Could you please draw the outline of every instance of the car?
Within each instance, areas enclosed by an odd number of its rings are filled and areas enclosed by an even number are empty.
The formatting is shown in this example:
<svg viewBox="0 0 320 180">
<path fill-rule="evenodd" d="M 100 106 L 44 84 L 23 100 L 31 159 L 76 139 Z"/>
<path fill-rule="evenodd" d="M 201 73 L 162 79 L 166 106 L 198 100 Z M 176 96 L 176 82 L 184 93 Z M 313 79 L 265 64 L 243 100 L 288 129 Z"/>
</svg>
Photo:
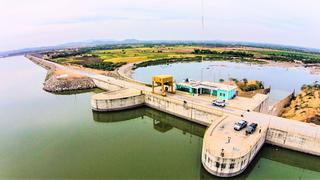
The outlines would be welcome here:
<svg viewBox="0 0 320 180">
<path fill-rule="evenodd" d="M 240 122 L 235 123 L 234 128 L 234 130 L 239 131 L 246 127 L 248 123 L 246 122 L 248 121 L 242 120 L 238 121 Z"/>
<path fill-rule="evenodd" d="M 255 131 L 258 125 L 257 123 L 252 123 L 247 127 L 246 132 L 246 134 L 253 134 Z"/>
<path fill-rule="evenodd" d="M 214 100 L 212 103 L 213 106 L 224 107 L 226 106 L 226 104 L 224 100 Z"/>
</svg>

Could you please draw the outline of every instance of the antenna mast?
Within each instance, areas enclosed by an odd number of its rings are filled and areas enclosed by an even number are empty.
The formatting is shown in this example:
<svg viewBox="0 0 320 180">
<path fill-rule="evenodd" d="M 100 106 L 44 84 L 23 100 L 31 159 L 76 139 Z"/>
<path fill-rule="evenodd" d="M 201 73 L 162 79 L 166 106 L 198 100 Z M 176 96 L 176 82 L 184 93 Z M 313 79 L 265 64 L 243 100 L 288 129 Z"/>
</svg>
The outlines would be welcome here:
<svg viewBox="0 0 320 180">
<path fill-rule="evenodd" d="M 204 27 L 205 23 L 204 25 L 205 21 L 204 16 L 204 0 L 201 0 L 201 15 L 202 13 L 201 20 L 202 32 L 201 34 L 202 38 L 201 36 L 202 42 L 202 46 L 203 46 L 205 42 Z M 203 67 L 203 56 L 204 56 L 202 53 L 201 57 L 201 81 L 203 81 L 203 77 L 202 76 L 203 76 L 203 72 L 202 72 L 204 68 Z"/>
</svg>

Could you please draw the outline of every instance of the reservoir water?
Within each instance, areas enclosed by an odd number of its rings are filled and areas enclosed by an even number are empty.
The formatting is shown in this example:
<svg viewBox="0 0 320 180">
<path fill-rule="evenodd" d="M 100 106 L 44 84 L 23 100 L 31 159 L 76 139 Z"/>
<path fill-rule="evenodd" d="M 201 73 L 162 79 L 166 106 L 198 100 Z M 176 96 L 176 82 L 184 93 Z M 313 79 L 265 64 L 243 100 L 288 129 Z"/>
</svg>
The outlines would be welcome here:
<svg viewBox="0 0 320 180">
<path fill-rule="evenodd" d="M 285 95 L 294 91 L 299 92 L 302 85 L 305 84 L 309 84 L 320 80 L 320 75 L 310 74 L 304 67 L 288 67 L 290 68 L 283 67 L 269 66 L 257 64 L 241 63 L 222 61 L 206 61 L 202 62 L 178 63 L 173 64 L 152 66 L 139 68 L 134 71 L 133 78 L 146 83 L 150 83 L 150 78 L 152 75 L 163 74 L 169 74 L 173 75 L 176 81 L 179 82 L 187 78 L 195 80 L 202 80 L 219 82 L 220 79 L 227 81 L 231 78 L 235 78 L 241 80 L 244 78 L 251 80 L 252 79 L 262 81 L 266 87 L 271 86 L 271 98 L 280 99 Z"/>
<path fill-rule="evenodd" d="M 93 113 L 90 108 L 90 97 L 95 92 L 87 92 L 65 95 L 55 95 L 42 90 L 42 85 L 47 72 L 22 56 L 0 59 L 0 179 L 12 178 L 16 179 L 45 178 L 88 178 L 129 179 L 217 179 L 202 168 L 200 159 L 202 144 L 202 139 L 205 127 L 147 108 L 141 108 L 128 111 L 112 113 Z M 320 179 L 320 158 L 318 157 L 283 149 L 269 145 L 265 145 L 254 161 L 246 171 L 236 178 L 243 179 Z M 178 68 L 175 73 L 187 71 Z"/>
</svg>

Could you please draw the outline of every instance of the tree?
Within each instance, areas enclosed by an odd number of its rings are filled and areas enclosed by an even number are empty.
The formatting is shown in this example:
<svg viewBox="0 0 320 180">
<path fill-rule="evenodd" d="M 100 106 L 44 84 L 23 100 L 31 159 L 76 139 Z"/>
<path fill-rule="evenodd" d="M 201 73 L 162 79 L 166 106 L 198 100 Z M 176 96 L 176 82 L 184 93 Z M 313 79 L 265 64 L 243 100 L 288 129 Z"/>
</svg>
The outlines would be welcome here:
<svg viewBox="0 0 320 180">
<path fill-rule="evenodd" d="M 264 86 L 262 81 L 257 81 L 256 83 L 258 87 L 258 88 L 263 89 L 264 89 Z"/>
<path fill-rule="evenodd" d="M 234 78 L 230 77 L 232 78 L 229 78 L 229 80 L 234 82 L 237 83 L 238 81 L 238 79 Z"/>
<path fill-rule="evenodd" d="M 219 79 L 220 84 L 221 83 L 224 82 L 224 79 Z"/>
<path fill-rule="evenodd" d="M 248 81 L 245 77 L 243 80 L 243 81 L 245 85 L 249 82 Z"/>
</svg>

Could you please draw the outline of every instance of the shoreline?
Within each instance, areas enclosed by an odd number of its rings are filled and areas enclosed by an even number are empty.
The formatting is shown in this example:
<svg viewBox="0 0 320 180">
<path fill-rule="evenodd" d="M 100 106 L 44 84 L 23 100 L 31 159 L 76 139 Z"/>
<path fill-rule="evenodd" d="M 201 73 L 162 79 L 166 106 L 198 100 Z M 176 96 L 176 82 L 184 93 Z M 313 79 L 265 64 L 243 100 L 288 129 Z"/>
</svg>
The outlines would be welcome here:
<svg viewBox="0 0 320 180">
<path fill-rule="evenodd" d="M 82 90 L 87 90 L 92 89 L 97 87 L 93 80 L 87 77 L 83 76 L 76 75 L 71 73 L 59 70 L 52 71 L 50 70 L 49 69 L 46 79 L 44 83 L 43 89 L 46 91 L 54 93 L 58 93 L 71 91 Z"/>
<path fill-rule="evenodd" d="M 133 82 L 143 85 L 148 85 L 147 83 L 143 82 L 133 79 L 132 75 L 134 74 L 134 70 L 133 68 L 135 64 L 140 63 L 142 62 L 137 62 L 133 63 L 128 63 L 122 66 L 115 71 L 119 74 L 120 77 L 126 78 L 125 79 L 130 81 Z"/>
<path fill-rule="evenodd" d="M 62 65 L 58 65 L 54 63 L 51 63 L 44 61 L 43 62 L 41 58 L 36 57 L 32 55 L 26 55 L 25 57 L 34 63 L 46 69 L 47 70 L 47 74 L 45 80 L 43 84 L 43 90 L 53 93 L 58 93 L 71 91 L 80 90 L 87 90 L 92 89 L 97 87 L 93 80 L 85 76 L 73 73 L 68 71 L 64 69 Z"/>
<path fill-rule="evenodd" d="M 224 62 L 231 62 L 247 64 L 255 64 L 262 67 L 271 67 L 290 68 L 304 68 L 309 74 L 316 75 L 320 75 L 320 63 L 318 66 L 310 67 L 305 67 L 305 64 L 286 62 L 267 61 L 263 61 L 267 63 L 262 64 L 258 63 L 242 62 L 229 61 L 225 60 Z M 122 66 L 117 70 L 120 75 L 128 79 L 136 81 L 140 83 L 142 82 L 140 82 L 134 79 L 133 79 L 132 75 L 133 75 L 135 70 L 143 67 L 139 67 L 135 69 L 133 69 L 135 64 L 141 63 L 145 61 L 140 61 L 142 62 L 131 63 L 125 64 L 127 65 Z M 175 62 L 178 63 L 190 63 L 188 62 Z M 218 62 L 218 61 L 214 60 L 210 62 Z M 157 65 L 149 65 L 152 66 L 159 66 Z M 219 62 L 223 62 L 224 61 L 220 61 Z M 209 61 L 204 61 L 207 62 Z M 145 66 L 148 67 L 150 66 Z M 319 69 L 316 68 L 318 67 Z"/>
</svg>

